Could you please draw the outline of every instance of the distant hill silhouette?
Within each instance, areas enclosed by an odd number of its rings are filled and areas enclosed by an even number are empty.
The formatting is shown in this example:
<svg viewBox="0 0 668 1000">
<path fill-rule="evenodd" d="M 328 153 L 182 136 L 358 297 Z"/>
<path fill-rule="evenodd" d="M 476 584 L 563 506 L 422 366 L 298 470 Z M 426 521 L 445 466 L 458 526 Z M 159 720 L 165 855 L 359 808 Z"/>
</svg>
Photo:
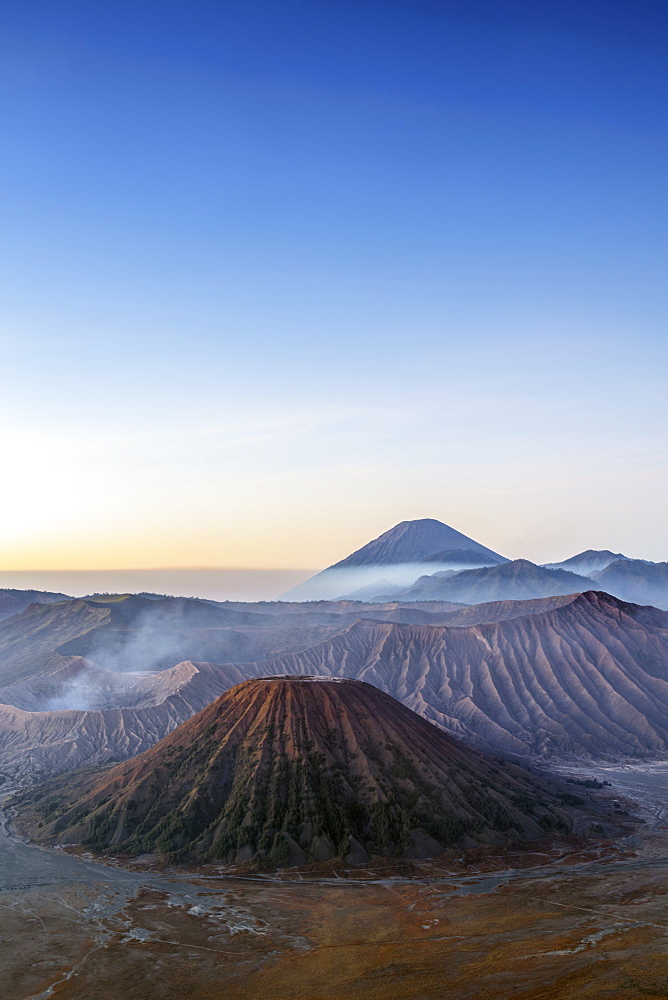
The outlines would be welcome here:
<svg viewBox="0 0 668 1000">
<path fill-rule="evenodd" d="M 493 601 L 522 600 L 569 594 L 592 589 L 592 579 L 562 570 L 547 570 L 526 560 L 516 560 L 491 567 L 440 573 L 420 577 L 413 586 L 393 594 L 395 600 L 448 600 L 459 603 L 472 604 Z"/>
<path fill-rule="evenodd" d="M 629 558 L 620 553 L 614 553 L 609 550 L 593 550 L 589 549 L 560 562 L 542 564 L 545 569 L 560 569 L 586 576 L 590 576 L 594 573 L 603 569 L 616 560 L 625 560 Z"/>
<path fill-rule="evenodd" d="M 45 604 L 69 599 L 65 594 L 34 590 L 5 589 L 0 589 L 0 620 L 10 617 L 23 611 L 34 603 Z"/>
<path fill-rule="evenodd" d="M 613 593 L 630 602 L 652 604 L 661 608 L 668 608 L 668 562 L 650 562 L 625 558 L 608 564 L 603 570 L 592 574 L 598 586 Z"/>
</svg>

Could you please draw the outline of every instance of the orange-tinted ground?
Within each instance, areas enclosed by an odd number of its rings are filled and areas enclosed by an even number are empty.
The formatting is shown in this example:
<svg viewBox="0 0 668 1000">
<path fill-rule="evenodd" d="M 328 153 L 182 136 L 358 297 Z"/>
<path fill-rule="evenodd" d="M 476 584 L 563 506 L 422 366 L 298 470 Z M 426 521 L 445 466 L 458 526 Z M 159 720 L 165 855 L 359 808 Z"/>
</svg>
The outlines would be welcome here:
<svg viewBox="0 0 668 1000">
<path fill-rule="evenodd" d="M 129 995 L 147 1000 L 156 998 L 303 1000 L 398 1000 L 402 998 L 586 998 L 668 996 L 668 891 L 664 863 L 649 856 L 664 847 L 662 838 L 653 842 L 645 863 L 636 858 L 602 863 L 599 875 L 565 859 L 562 874 L 521 874 L 494 888 L 493 882 L 457 877 L 450 881 L 299 883 L 227 881 L 218 887 L 201 885 L 202 901 L 172 898 L 162 889 L 140 888 L 119 912 L 104 914 L 104 897 L 89 888 L 28 890 L 20 904 L 2 912 L 3 995 L 9 1000 L 48 995 L 69 1000 L 111 1000 Z"/>
<path fill-rule="evenodd" d="M 339 880 L 332 870 L 263 878 L 211 877 L 211 872 L 129 871 L 62 857 L 41 885 L 26 881 L 0 891 L 0 960 L 3 1000 L 53 997 L 62 1000 L 284 1000 L 432 1000 L 572 1000 L 607 998 L 638 1000 L 668 996 L 668 831 L 664 828 L 662 807 L 649 784 L 644 791 L 645 834 L 634 834 L 613 848 L 584 850 L 568 847 L 565 854 L 484 858 L 476 870 L 454 861 L 391 866 Z M 36 849 L 14 844 L 16 863 L 27 864 Z M 54 852 L 39 852 L 47 864 Z M 61 867 L 69 881 L 58 883 Z"/>
</svg>

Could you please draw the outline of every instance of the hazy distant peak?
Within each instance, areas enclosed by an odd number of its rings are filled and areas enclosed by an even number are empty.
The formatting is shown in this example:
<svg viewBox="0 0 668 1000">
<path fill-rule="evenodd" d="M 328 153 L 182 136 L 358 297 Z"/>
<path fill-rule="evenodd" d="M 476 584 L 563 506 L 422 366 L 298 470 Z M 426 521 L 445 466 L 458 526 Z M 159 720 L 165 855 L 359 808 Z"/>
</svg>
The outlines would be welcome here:
<svg viewBox="0 0 668 1000">
<path fill-rule="evenodd" d="M 602 570 L 612 563 L 618 560 L 627 560 L 628 557 L 620 553 L 615 553 L 609 550 L 596 550 L 588 549 L 560 562 L 542 564 L 544 569 L 561 569 L 587 576 L 593 572 Z"/>
<path fill-rule="evenodd" d="M 450 600 L 466 604 L 475 604 L 494 601 L 522 600 L 569 594 L 590 590 L 594 587 L 592 579 L 563 569 L 548 570 L 525 559 L 519 559 L 488 567 L 463 570 L 454 574 L 438 573 L 420 577 L 415 584 L 398 595 L 398 599 L 411 601 L 436 600 Z"/>
<path fill-rule="evenodd" d="M 614 561 L 601 570 L 592 573 L 592 577 L 601 588 L 618 594 L 624 599 L 640 605 L 652 605 L 668 608 L 668 562 L 653 562 L 631 559 L 620 559 Z"/>
<path fill-rule="evenodd" d="M 468 572 L 486 573 L 491 577 L 510 579 L 519 576 L 541 579 L 545 578 L 545 568 L 534 563 L 526 559 L 521 558 L 514 560 L 505 562 L 496 566 L 486 567 L 482 567 L 476 571 L 472 570 Z M 577 574 L 567 570 L 551 570 L 550 572 L 562 578 L 565 576 L 577 576 Z"/>
<path fill-rule="evenodd" d="M 339 599 L 353 594 L 378 592 L 378 588 L 387 591 L 387 585 L 408 587 L 420 576 L 424 561 L 439 553 L 465 550 L 468 561 L 477 554 L 481 565 L 498 564 L 507 560 L 498 554 L 436 519 L 425 518 L 401 522 L 346 557 L 282 596 L 288 600 Z M 462 563 L 455 568 L 462 568 Z"/>
<path fill-rule="evenodd" d="M 355 566 L 388 565 L 420 562 L 437 553 L 449 550 L 463 550 L 477 552 L 491 557 L 496 561 L 503 560 L 503 557 L 458 531 L 435 519 L 426 518 L 416 520 L 402 521 L 331 567 L 335 569 Z"/>
</svg>

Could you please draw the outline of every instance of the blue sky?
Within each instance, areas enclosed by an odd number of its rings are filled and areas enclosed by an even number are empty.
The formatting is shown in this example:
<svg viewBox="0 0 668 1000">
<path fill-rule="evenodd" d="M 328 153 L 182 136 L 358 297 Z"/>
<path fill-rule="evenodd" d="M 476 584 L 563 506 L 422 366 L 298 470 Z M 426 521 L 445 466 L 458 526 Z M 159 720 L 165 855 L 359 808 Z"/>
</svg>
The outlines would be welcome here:
<svg viewBox="0 0 668 1000">
<path fill-rule="evenodd" d="M 273 0 L 269 2 L 28 2 L 2 7 L 2 156 L 0 273 L 2 357 L 0 429 L 7 480 L 0 530 L 5 569 L 159 566 L 322 566 L 406 517 L 436 516 L 511 557 L 560 558 L 584 547 L 611 547 L 651 558 L 668 558 L 666 521 L 666 83 L 668 10 L 663 2 L 489 2 Z"/>
</svg>

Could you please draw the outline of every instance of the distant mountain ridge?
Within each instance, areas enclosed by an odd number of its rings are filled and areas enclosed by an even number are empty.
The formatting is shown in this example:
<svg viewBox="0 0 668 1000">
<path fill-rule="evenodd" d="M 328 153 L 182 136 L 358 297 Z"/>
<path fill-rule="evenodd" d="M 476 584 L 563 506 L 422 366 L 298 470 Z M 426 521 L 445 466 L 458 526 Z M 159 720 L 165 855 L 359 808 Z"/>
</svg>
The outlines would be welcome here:
<svg viewBox="0 0 668 1000">
<path fill-rule="evenodd" d="M 442 620 L 459 605 L 441 602 L 416 607 L 395 602 L 365 606 L 355 602 L 324 602 L 283 604 L 274 602 L 216 604 L 211 602 L 182 598 L 149 598 L 136 595 L 105 595 L 93 598 L 79 598 L 29 606 L 19 614 L 0 621 L 0 688 L 4 689 L 47 674 L 54 682 L 69 664 L 83 659 L 111 672 L 164 671 L 186 660 L 219 662 L 254 661 L 310 645 L 329 637 L 362 616 L 392 621 Z"/>
<path fill-rule="evenodd" d="M 23 611 L 33 603 L 45 604 L 71 599 L 65 594 L 44 591 L 11 589 L 5 588 L 0 590 L 0 620 L 10 617 Z"/>
<path fill-rule="evenodd" d="M 578 572 L 594 581 L 597 587 L 622 599 L 636 604 L 651 604 L 663 609 L 668 609 L 668 562 L 655 562 L 650 560 L 634 559 L 620 553 L 615 553 L 608 550 L 588 550 L 560 563 L 544 564 L 544 568 L 553 570 L 559 568 Z"/>
<path fill-rule="evenodd" d="M 433 600 L 464 604 L 502 600 L 527 600 L 591 589 L 593 585 L 624 600 L 668 609 L 668 563 L 634 559 L 615 551 L 588 549 L 562 561 L 536 565 L 525 559 L 510 560 L 434 518 L 401 522 L 338 562 L 288 592 L 282 599 L 289 602 L 352 601 L 379 603 Z M 0 622 L 26 610 L 31 602 L 54 603 L 75 600 L 59 594 L 36 591 L 0 590 Z M 110 605 L 122 598 L 131 606 L 134 599 L 150 600 L 157 604 L 164 601 L 193 600 L 147 593 L 131 595 L 97 594 L 79 600 Z M 233 605 L 240 614 L 248 607 L 256 617 L 265 610 L 261 605 L 195 599 L 201 605 L 230 611 Z M 183 651 L 189 656 L 208 659 L 207 649 Z M 3 638 L 0 630 L 0 684 L 2 680 Z M 74 651 L 87 656 L 86 650 L 78 648 Z M 494 568 L 498 570 L 488 575 L 485 570 Z"/>
<path fill-rule="evenodd" d="M 513 601 L 571 594 L 592 589 L 592 579 L 562 570 L 547 570 L 526 560 L 516 560 L 489 567 L 451 572 L 440 572 L 420 577 L 412 587 L 394 593 L 393 600 L 450 600 L 465 604 L 476 604 L 494 601 Z"/>
<path fill-rule="evenodd" d="M 252 643 L 253 632 L 237 631 L 252 625 L 259 627 L 274 620 L 258 608 L 252 611 L 181 598 L 145 598 L 133 595 L 106 595 L 95 599 L 78 598 L 30 605 L 22 612 L 0 622 L 0 686 L 15 683 L 25 678 L 59 668 L 72 658 L 83 657 L 111 670 L 130 671 L 167 668 L 187 659 L 239 659 L 238 652 L 251 660 L 262 654 L 263 646 Z"/>
<path fill-rule="evenodd" d="M 668 564 L 637 560 L 609 550 L 587 550 L 565 560 L 538 566 L 525 559 L 510 560 L 437 520 L 427 518 L 400 523 L 284 595 L 284 599 L 295 601 L 350 599 L 375 602 L 426 600 L 447 600 L 463 604 L 503 600 L 529 599 L 590 589 L 593 584 L 624 599 L 668 608 Z"/>
<path fill-rule="evenodd" d="M 327 638 L 273 657 L 245 663 L 184 663 L 150 675 L 115 673 L 77 658 L 55 670 L 0 688 L 0 780 L 13 781 L 57 773 L 87 764 L 122 760 L 145 749 L 233 685 L 253 677 L 302 674 L 343 677 L 369 681 L 454 736 L 483 749 L 546 759 L 612 759 L 665 757 L 668 752 L 668 612 L 626 603 L 601 593 L 593 592 L 521 602 L 499 602 L 452 609 L 440 615 L 433 605 L 408 605 L 400 611 L 408 615 L 408 624 L 395 624 L 378 614 L 353 621 L 345 614 Z M 308 606 L 292 605 L 299 617 L 308 614 Z"/>
<path fill-rule="evenodd" d="M 644 560 L 624 559 L 609 564 L 602 570 L 591 575 L 602 589 L 608 589 L 631 602 L 652 604 L 664 608 L 668 608 L 668 562 L 649 563 Z"/>
</svg>

